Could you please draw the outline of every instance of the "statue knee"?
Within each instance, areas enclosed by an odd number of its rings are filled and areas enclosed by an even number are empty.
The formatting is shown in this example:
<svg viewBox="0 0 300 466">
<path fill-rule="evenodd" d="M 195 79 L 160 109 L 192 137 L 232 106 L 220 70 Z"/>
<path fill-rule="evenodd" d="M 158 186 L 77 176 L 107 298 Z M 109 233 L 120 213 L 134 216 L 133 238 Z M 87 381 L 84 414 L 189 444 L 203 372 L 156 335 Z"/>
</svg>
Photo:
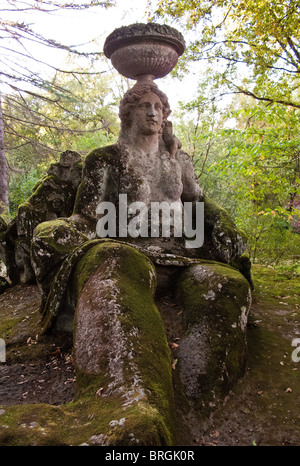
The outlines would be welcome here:
<svg viewBox="0 0 300 466">
<path fill-rule="evenodd" d="M 199 314 L 207 314 L 208 317 L 219 313 L 226 319 L 234 319 L 236 312 L 239 316 L 241 308 L 246 308 L 248 313 L 251 301 L 251 291 L 249 283 L 243 275 L 235 269 L 222 263 L 204 263 L 188 267 L 180 276 L 178 283 L 178 296 L 188 311 L 190 320 L 197 320 Z M 245 321 L 247 317 L 245 314 Z"/>
<path fill-rule="evenodd" d="M 89 249 L 77 265 L 73 275 L 73 283 L 72 287 L 76 290 L 76 295 L 79 296 L 85 284 L 91 275 L 97 270 L 98 282 L 98 287 L 106 280 L 111 280 L 128 293 L 132 293 L 137 292 L 142 289 L 154 296 L 156 288 L 156 273 L 155 268 L 151 260 L 146 256 L 131 246 L 123 243 L 111 240 L 107 241 L 103 241 Z"/>
<path fill-rule="evenodd" d="M 178 359 L 181 363 L 181 378 L 188 394 L 201 409 L 205 408 L 209 409 L 218 399 L 223 397 L 234 385 L 244 372 L 247 358 L 247 341 L 246 337 L 247 319 L 251 303 L 251 291 L 249 283 L 241 273 L 229 266 L 219 263 L 205 263 L 189 267 L 180 275 L 177 286 L 177 293 L 183 307 L 183 321 L 186 328 L 185 337 L 180 341 Z"/>
<path fill-rule="evenodd" d="M 45 278 L 49 283 L 49 274 L 52 276 L 57 270 L 58 265 L 77 247 L 87 241 L 87 239 L 83 234 L 78 231 L 71 221 L 63 218 L 40 223 L 34 230 L 31 246 L 31 252 L 32 264 L 38 283 L 42 283 Z"/>
<path fill-rule="evenodd" d="M 74 320 L 74 360 L 77 376 L 90 381 L 88 386 L 85 382 L 84 390 L 93 389 L 94 377 L 96 386 L 101 375 L 103 391 L 102 396 L 109 396 L 113 395 L 122 399 L 123 406 L 129 406 L 137 401 L 148 402 L 148 394 L 155 390 L 171 390 L 171 366 L 169 349 L 162 319 L 153 299 L 156 281 L 154 266 L 149 259 L 131 246 L 113 241 L 100 243 L 89 250 L 78 263 L 72 281 L 72 288 L 76 289 L 77 299 Z M 152 387 L 153 378 L 157 377 L 156 388 Z M 149 375 L 145 374 L 150 366 Z M 141 375 L 136 377 L 136 370 Z M 153 354 L 157 355 L 153 362 Z"/>
</svg>

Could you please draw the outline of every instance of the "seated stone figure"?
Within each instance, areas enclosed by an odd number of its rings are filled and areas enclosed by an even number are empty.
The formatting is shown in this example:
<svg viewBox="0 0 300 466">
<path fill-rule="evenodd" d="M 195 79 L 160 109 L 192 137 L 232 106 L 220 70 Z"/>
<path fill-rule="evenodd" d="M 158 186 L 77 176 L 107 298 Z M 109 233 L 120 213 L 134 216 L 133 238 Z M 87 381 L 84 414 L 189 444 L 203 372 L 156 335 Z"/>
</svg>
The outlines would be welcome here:
<svg viewBox="0 0 300 466">
<path fill-rule="evenodd" d="M 185 330 L 178 348 L 178 363 L 181 379 L 187 398 L 199 407 L 208 406 L 228 390 L 242 373 L 245 364 L 246 346 L 245 332 L 251 297 L 250 284 L 239 270 L 243 267 L 242 253 L 245 249 L 245 240 L 225 210 L 207 198 L 197 180 L 190 157 L 182 151 L 180 142 L 172 133 L 171 123 L 167 119 L 171 111 L 167 98 L 154 83 L 138 83 L 126 93 L 120 104 L 121 131 L 117 144 L 93 150 L 85 159 L 82 180 L 77 193 L 74 210 L 72 216 L 38 224 L 34 232 L 31 251 L 33 269 L 42 293 L 43 331 L 69 330 L 74 332 L 74 357 L 79 387 L 77 392 L 94 394 L 101 386 L 101 397 L 118 400 L 118 409 L 128 421 L 129 430 L 122 432 L 120 442 L 126 442 L 125 437 L 133 426 L 151 424 L 149 444 L 173 443 L 174 415 L 170 353 L 163 323 L 155 303 L 155 289 L 165 279 L 184 309 L 183 322 Z M 154 202 L 179 206 L 189 202 L 196 216 L 197 203 L 204 202 L 204 244 L 200 247 L 186 247 L 186 235 L 175 235 L 171 227 L 170 236 L 152 235 L 151 225 L 135 214 L 144 207 L 148 214 Z M 105 224 L 101 220 L 109 206 L 115 206 L 115 228 L 105 230 Z M 127 220 L 128 231 L 130 220 L 134 220 L 135 231 L 141 233 L 141 223 L 147 227 L 143 234 L 129 235 L 121 219 Z M 132 418 L 134 410 L 145 416 L 144 421 Z M 111 432 L 105 435 L 105 444 L 114 442 Z"/>
<path fill-rule="evenodd" d="M 124 96 L 120 106 L 121 130 L 118 143 L 110 146 L 93 150 L 86 158 L 84 167 L 83 178 L 77 194 L 73 216 L 40 224 L 34 237 L 33 250 L 35 274 L 46 299 L 50 286 L 49 273 L 51 269 L 55 275 L 58 267 L 74 248 L 87 241 L 97 238 L 96 226 L 100 216 L 96 211 L 100 203 L 107 201 L 122 209 L 119 205 L 119 194 L 127 194 L 127 204 L 141 201 L 148 206 L 153 202 L 181 203 L 202 201 L 205 205 L 205 241 L 203 247 L 186 249 L 183 237 L 158 238 L 151 236 L 134 238 L 129 235 L 122 236 L 121 241 L 133 243 L 161 263 L 171 260 L 166 254 L 220 261 L 240 267 L 242 254 L 245 249 L 245 237 L 235 226 L 227 212 L 209 199 L 203 192 L 195 175 L 190 157 L 178 148 L 180 141 L 170 131 L 170 122 L 166 119 L 171 112 L 166 96 L 154 84 L 143 86 L 136 86 Z M 155 114 L 148 117 L 146 109 L 147 105 L 152 107 L 156 105 L 160 106 L 159 112 L 154 110 Z M 41 254 L 41 248 L 52 249 L 54 254 Z M 158 102 L 151 103 L 143 102 L 149 95 Z M 145 113 L 145 124 L 140 114 Z M 117 217 L 116 222 L 118 228 L 119 223 Z M 114 236 L 118 239 L 118 231 Z M 49 256 L 48 262 L 44 256 Z"/>
</svg>

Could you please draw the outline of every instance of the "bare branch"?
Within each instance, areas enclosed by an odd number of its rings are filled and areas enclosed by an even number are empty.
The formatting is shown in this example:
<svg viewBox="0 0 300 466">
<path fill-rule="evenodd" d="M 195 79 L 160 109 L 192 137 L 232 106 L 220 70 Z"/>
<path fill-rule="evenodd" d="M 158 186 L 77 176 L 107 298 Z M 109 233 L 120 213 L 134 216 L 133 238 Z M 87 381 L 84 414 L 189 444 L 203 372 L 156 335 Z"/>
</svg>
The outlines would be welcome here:
<svg viewBox="0 0 300 466">
<path fill-rule="evenodd" d="M 243 94 L 251 97 L 255 99 L 256 100 L 280 104 L 291 107 L 300 109 L 300 104 L 295 104 L 297 103 L 288 100 L 278 99 L 276 98 L 264 97 L 256 95 L 254 92 L 248 90 L 242 89 L 237 86 L 234 87 L 237 87 L 238 91 L 232 92 L 234 94 Z"/>
</svg>

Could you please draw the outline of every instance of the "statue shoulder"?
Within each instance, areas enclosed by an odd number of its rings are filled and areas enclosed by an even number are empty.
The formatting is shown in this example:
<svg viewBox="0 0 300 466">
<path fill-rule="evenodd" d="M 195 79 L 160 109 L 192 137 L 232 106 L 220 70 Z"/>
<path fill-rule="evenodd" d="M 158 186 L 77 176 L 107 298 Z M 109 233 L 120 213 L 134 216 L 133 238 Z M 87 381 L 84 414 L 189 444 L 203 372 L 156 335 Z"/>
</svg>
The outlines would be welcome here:
<svg viewBox="0 0 300 466">
<path fill-rule="evenodd" d="M 102 165 L 113 165 L 118 157 L 119 150 L 117 144 L 113 144 L 108 146 L 97 148 L 89 152 L 84 161 L 85 167 L 87 169 L 91 168 L 92 170 L 97 165 L 101 164 Z"/>
<path fill-rule="evenodd" d="M 192 169 L 193 167 L 193 162 L 191 156 L 186 152 L 181 149 L 179 149 L 176 154 L 176 157 L 178 161 L 181 165 L 189 165 Z"/>
</svg>

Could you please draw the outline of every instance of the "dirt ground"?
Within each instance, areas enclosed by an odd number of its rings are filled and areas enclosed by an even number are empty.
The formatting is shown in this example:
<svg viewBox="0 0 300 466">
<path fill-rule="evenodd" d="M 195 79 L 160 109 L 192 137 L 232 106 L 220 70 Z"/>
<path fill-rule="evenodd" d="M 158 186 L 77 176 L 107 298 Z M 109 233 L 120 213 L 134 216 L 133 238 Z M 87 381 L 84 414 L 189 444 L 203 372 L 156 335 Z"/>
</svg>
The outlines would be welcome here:
<svg viewBox="0 0 300 466">
<path fill-rule="evenodd" d="M 211 445 L 216 446 L 241 446 L 262 445 L 275 446 L 300 444 L 300 363 L 291 359 L 297 348 L 292 346 L 293 339 L 300 338 L 300 300 L 299 277 L 288 276 L 277 272 L 270 268 L 256 267 L 253 271 L 255 287 L 247 331 L 249 354 L 245 375 L 205 422 L 199 423 L 191 422 L 191 432 L 189 438 L 184 437 L 186 444 L 193 446 Z M 40 298 L 38 288 L 34 285 L 19 285 L 5 291 L 0 297 L 0 337 L 6 341 L 6 363 L 0 363 L 0 430 L 1 426 L 1 415 L 7 406 L 13 405 L 43 403 L 58 405 L 65 404 L 73 399 L 75 390 L 75 376 L 72 361 L 72 339 L 65 334 L 59 338 L 39 336 L 39 309 Z M 173 304 L 165 300 L 164 313 Z M 181 311 L 173 308 L 172 313 Z"/>
<path fill-rule="evenodd" d="M 7 321 L 6 331 L 4 326 L 1 337 L 6 341 L 6 363 L 0 363 L 0 405 L 5 406 L 17 404 L 47 403 L 55 405 L 59 405 L 72 400 L 75 390 L 75 377 L 71 354 L 72 341 L 69 335 L 63 335 L 59 338 L 43 337 L 39 336 L 39 313 L 40 295 L 36 285 L 19 285 L 6 291 L 0 298 L 0 313 L 2 326 Z M 13 325 L 11 330 L 8 325 Z"/>
</svg>

